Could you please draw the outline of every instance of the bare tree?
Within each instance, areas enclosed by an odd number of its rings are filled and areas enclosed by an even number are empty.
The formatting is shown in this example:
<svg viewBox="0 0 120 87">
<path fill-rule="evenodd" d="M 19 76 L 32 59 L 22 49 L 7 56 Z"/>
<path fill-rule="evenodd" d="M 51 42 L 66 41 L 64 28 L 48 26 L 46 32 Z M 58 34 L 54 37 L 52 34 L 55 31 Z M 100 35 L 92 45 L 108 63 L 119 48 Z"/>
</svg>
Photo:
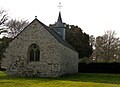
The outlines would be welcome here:
<svg viewBox="0 0 120 87">
<path fill-rule="evenodd" d="M 0 9 L 0 34 L 4 32 L 6 32 L 5 28 L 4 30 L 5 24 L 5 23 L 8 19 L 8 15 L 6 10 Z"/>
<path fill-rule="evenodd" d="M 6 23 L 7 31 L 8 36 L 13 38 L 14 37 L 24 29 L 24 27 L 26 27 L 27 26 L 29 22 L 26 20 L 15 20 L 17 19 L 14 20 L 12 19 Z"/>
<path fill-rule="evenodd" d="M 96 47 L 95 45 L 96 51 L 96 58 L 99 59 L 97 58 L 102 59 L 104 59 L 105 62 L 114 61 L 118 55 L 118 50 L 120 46 L 120 42 L 118 37 L 117 39 L 115 36 L 116 35 L 115 31 L 106 31 L 104 35 L 102 36 L 97 37 L 96 40 Z"/>
</svg>

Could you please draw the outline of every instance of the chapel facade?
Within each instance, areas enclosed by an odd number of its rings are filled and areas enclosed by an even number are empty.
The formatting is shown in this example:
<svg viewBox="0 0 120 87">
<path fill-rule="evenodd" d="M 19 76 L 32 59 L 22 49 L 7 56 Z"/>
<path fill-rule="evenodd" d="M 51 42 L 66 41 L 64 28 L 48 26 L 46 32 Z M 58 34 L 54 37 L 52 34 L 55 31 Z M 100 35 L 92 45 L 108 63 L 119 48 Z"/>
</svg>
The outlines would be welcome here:
<svg viewBox="0 0 120 87">
<path fill-rule="evenodd" d="M 62 20 L 61 15 L 60 11 L 59 14 L 58 19 L 54 28 L 53 30 L 41 22 L 36 18 L 26 27 L 25 27 L 23 31 L 19 34 L 9 43 L 9 47 L 6 50 L 6 52 L 5 57 L 6 55 L 5 61 L 5 65 L 7 68 L 7 75 L 12 76 L 32 77 L 55 77 L 62 76 L 68 74 L 74 74 L 78 73 L 78 54 L 76 50 L 67 42 L 65 40 L 65 29 Z"/>
</svg>

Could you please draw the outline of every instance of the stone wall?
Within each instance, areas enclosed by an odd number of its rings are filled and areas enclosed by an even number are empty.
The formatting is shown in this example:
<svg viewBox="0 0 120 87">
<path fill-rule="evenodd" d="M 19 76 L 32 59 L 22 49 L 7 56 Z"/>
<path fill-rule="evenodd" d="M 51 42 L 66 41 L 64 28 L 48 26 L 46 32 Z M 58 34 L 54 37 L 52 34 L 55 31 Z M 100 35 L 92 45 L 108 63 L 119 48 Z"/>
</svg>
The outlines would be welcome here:
<svg viewBox="0 0 120 87">
<path fill-rule="evenodd" d="M 60 43 L 59 42 L 59 41 L 55 39 L 55 37 L 50 34 L 37 20 L 34 20 L 29 26 L 25 28 L 25 30 L 20 33 L 9 45 L 9 46 L 6 51 L 6 56 L 5 60 L 6 60 L 4 65 L 8 66 L 7 67 L 7 74 L 11 76 L 23 76 L 34 77 L 32 76 L 41 77 L 55 77 L 67 74 L 71 74 L 79 72 L 78 71 L 78 53 L 77 53 L 64 45 Z M 36 62 L 30 62 L 27 53 L 28 55 L 28 49 L 31 44 L 35 44 L 34 43 L 38 45 L 40 49 L 40 61 Z"/>
</svg>

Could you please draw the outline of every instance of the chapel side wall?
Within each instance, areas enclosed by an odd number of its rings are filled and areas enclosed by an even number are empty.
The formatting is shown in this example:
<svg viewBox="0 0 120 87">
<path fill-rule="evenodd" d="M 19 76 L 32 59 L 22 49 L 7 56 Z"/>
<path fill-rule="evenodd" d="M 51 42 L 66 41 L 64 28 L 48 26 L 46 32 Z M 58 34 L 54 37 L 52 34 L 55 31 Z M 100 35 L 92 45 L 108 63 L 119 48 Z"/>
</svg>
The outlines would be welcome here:
<svg viewBox="0 0 120 87">
<path fill-rule="evenodd" d="M 60 51 L 61 55 L 61 59 L 62 63 L 61 61 L 61 67 L 62 69 L 63 75 L 70 74 L 74 74 L 78 73 L 78 53 L 75 51 L 65 46 L 64 47 L 61 43 L 62 48 L 61 46 L 62 49 Z M 64 50 L 64 51 L 63 52 L 63 50 Z"/>
</svg>

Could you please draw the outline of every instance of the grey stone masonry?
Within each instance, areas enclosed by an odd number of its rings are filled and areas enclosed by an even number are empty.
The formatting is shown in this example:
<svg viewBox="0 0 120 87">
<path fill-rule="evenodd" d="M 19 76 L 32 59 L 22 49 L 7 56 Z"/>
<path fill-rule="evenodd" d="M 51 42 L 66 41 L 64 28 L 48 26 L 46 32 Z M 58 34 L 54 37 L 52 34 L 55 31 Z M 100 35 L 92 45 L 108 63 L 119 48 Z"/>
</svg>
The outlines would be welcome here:
<svg viewBox="0 0 120 87">
<path fill-rule="evenodd" d="M 12 76 L 33 77 L 55 77 L 62 76 L 68 74 L 73 74 L 78 73 L 78 53 L 74 50 L 61 43 L 49 32 L 48 31 L 39 21 L 38 19 L 35 19 L 16 37 L 9 43 L 9 47 L 6 50 L 6 55 L 5 53 L 6 58 L 4 60 L 4 64 L 7 68 L 7 75 Z M 36 44 L 39 46 L 40 52 L 40 57 L 39 61 L 29 61 L 28 51 L 29 51 L 28 49 L 31 44 Z"/>
</svg>

